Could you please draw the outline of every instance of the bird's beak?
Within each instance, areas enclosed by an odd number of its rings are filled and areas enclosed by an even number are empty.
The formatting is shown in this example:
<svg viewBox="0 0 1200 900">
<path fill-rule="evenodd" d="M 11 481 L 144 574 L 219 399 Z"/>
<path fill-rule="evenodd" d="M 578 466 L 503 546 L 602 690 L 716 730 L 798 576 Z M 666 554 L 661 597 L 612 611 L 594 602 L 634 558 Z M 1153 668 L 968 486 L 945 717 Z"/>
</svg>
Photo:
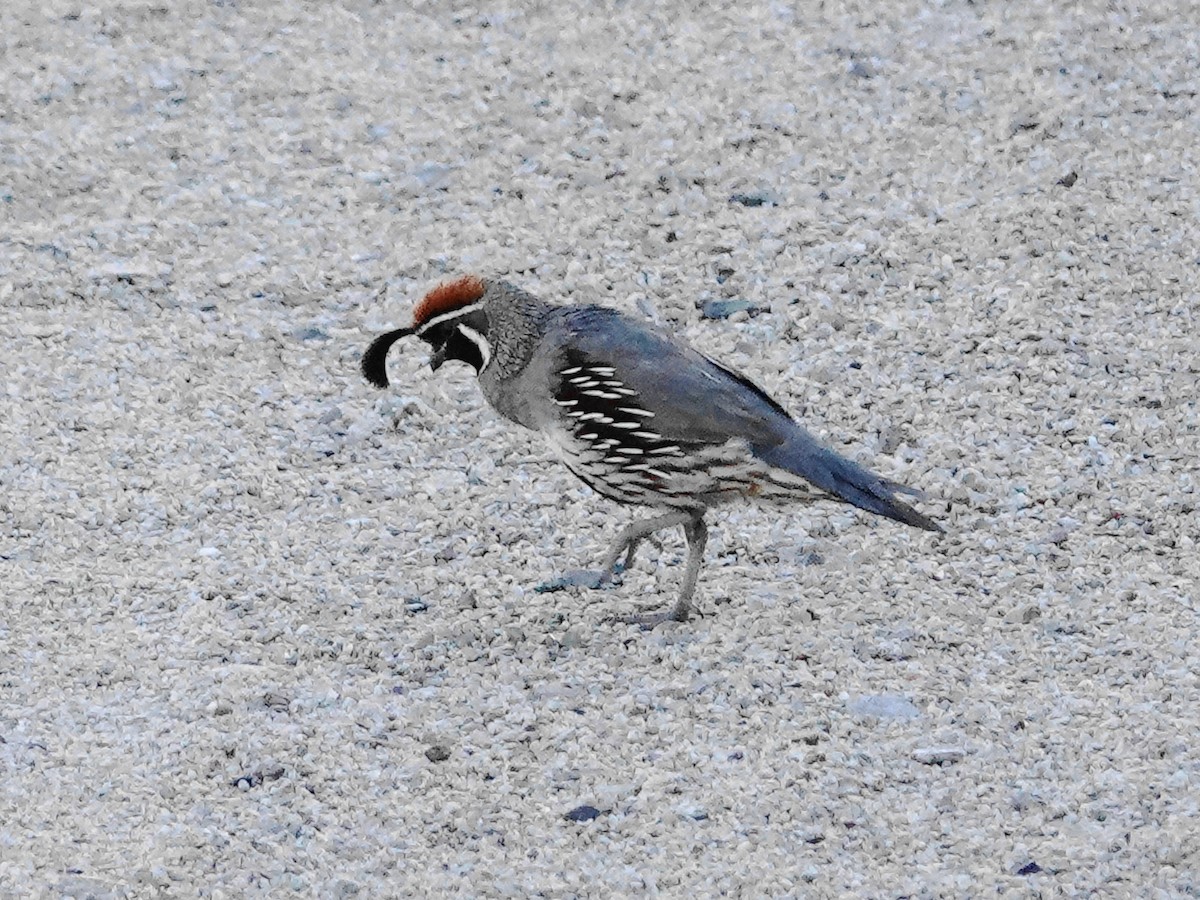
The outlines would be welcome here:
<svg viewBox="0 0 1200 900">
<path fill-rule="evenodd" d="M 436 372 L 443 364 L 446 359 L 446 344 L 444 343 L 434 351 L 430 360 L 430 366 L 431 370 Z"/>
</svg>

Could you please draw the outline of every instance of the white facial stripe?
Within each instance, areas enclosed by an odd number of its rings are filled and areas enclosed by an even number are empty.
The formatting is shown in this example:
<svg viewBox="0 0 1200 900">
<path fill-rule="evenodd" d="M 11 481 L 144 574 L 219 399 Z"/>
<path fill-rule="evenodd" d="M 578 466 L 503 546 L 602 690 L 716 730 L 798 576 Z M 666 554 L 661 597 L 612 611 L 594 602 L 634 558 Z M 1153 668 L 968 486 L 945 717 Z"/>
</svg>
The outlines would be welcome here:
<svg viewBox="0 0 1200 900">
<path fill-rule="evenodd" d="M 474 329 L 464 325 L 459 325 L 457 330 L 461 333 L 475 344 L 480 353 L 482 360 L 481 372 L 487 367 L 491 359 L 491 351 L 489 343 L 484 336 Z"/>
<path fill-rule="evenodd" d="M 416 336 L 420 337 L 429 329 L 449 320 L 457 318 L 481 308 L 483 303 L 478 302 L 472 304 L 466 305 L 434 317 L 429 320 L 415 331 Z"/>
</svg>

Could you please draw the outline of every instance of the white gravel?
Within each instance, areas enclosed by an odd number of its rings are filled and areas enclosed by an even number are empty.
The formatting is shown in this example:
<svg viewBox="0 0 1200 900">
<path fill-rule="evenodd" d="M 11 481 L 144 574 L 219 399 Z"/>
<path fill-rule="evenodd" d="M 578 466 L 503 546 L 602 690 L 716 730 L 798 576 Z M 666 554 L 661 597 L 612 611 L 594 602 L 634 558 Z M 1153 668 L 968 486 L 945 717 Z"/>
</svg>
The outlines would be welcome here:
<svg viewBox="0 0 1200 900">
<path fill-rule="evenodd" d="M 1200 12 L 1190 3 L 894 3 L 628 4 L 108 3 L 15 2 L 0 10 L 0 879 L 0 897 L 489 896 L 1197 896 L 1200 892 L 1200 644 L 1197 492 L 1200 271 Z M 681 539 L 647 550 L 619 590 L 535 594 L 534 585 L 594 561 L 630 515 L 591 494 L 529 437 L 487 410 L 465 368 L 430 373 L 420 346 L 394 353 L 392 391 L 376 393 L 356 373 L 361 349 L 446 273 L 499 274 L 542 294 L 651 312 L 704 350 L 745 370 L 831 443 L 931 495 L 923 508 L 948 526 L 943 539 L 828 505 L 778 513 L 740 506 L 716 515 L 694 622 L 644 633 L 606 617 L 671 601 L 680 576 Z M 729 298 L 761 307 L 720 322 L 701 318 L 704 304 Z"/>
</svg>

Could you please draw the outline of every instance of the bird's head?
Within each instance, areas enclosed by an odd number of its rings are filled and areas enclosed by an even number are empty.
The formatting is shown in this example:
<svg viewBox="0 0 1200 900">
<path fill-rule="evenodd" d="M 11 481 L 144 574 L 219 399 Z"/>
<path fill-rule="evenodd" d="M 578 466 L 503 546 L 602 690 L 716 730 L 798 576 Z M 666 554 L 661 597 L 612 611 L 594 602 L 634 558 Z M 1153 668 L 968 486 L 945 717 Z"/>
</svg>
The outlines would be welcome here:
<svg viewBox="0 0 1200 900">
<path fill-rule="evenodd" d="M 428 343 L 433 351 L 430 363 L 431 369 L 436 370 L 447 360 L 460 360 L 472 366 L 478 375 L 491 360 L 492 350 L 488 335 L 489 324 L 486 304 L 489 284 L 477 276 L 463 276 L 443 283 L 427 293 L 414 309 L 412 325 L 386 333 L 376 338 L 362 357 L 362 371 L 367 380 L 380 388 L 387 387 L 386 357 L 391 345 L 401 338 L 414 335 Z"/>
</svg>

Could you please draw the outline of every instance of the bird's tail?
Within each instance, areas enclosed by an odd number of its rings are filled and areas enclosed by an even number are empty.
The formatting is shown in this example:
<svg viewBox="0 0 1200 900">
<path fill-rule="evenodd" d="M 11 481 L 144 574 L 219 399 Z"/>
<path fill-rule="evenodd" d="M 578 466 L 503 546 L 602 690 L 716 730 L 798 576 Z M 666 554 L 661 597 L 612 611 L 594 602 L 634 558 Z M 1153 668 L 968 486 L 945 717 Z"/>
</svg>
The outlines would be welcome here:
<svg viewBox="0 0 1200 900">
<path fill-rule="evenodd" d="M 896 497 L 897 492 L 920 497 L 920 492 L 884 478 L 822 445 L 807 433 L 800 430 L 775 447 L 755 448 L 756 455 L 769 464 L 800 476 L 825 491 L 859 508 L 929 531 L 942 532 L 942 526 Z"/>
</svg>

